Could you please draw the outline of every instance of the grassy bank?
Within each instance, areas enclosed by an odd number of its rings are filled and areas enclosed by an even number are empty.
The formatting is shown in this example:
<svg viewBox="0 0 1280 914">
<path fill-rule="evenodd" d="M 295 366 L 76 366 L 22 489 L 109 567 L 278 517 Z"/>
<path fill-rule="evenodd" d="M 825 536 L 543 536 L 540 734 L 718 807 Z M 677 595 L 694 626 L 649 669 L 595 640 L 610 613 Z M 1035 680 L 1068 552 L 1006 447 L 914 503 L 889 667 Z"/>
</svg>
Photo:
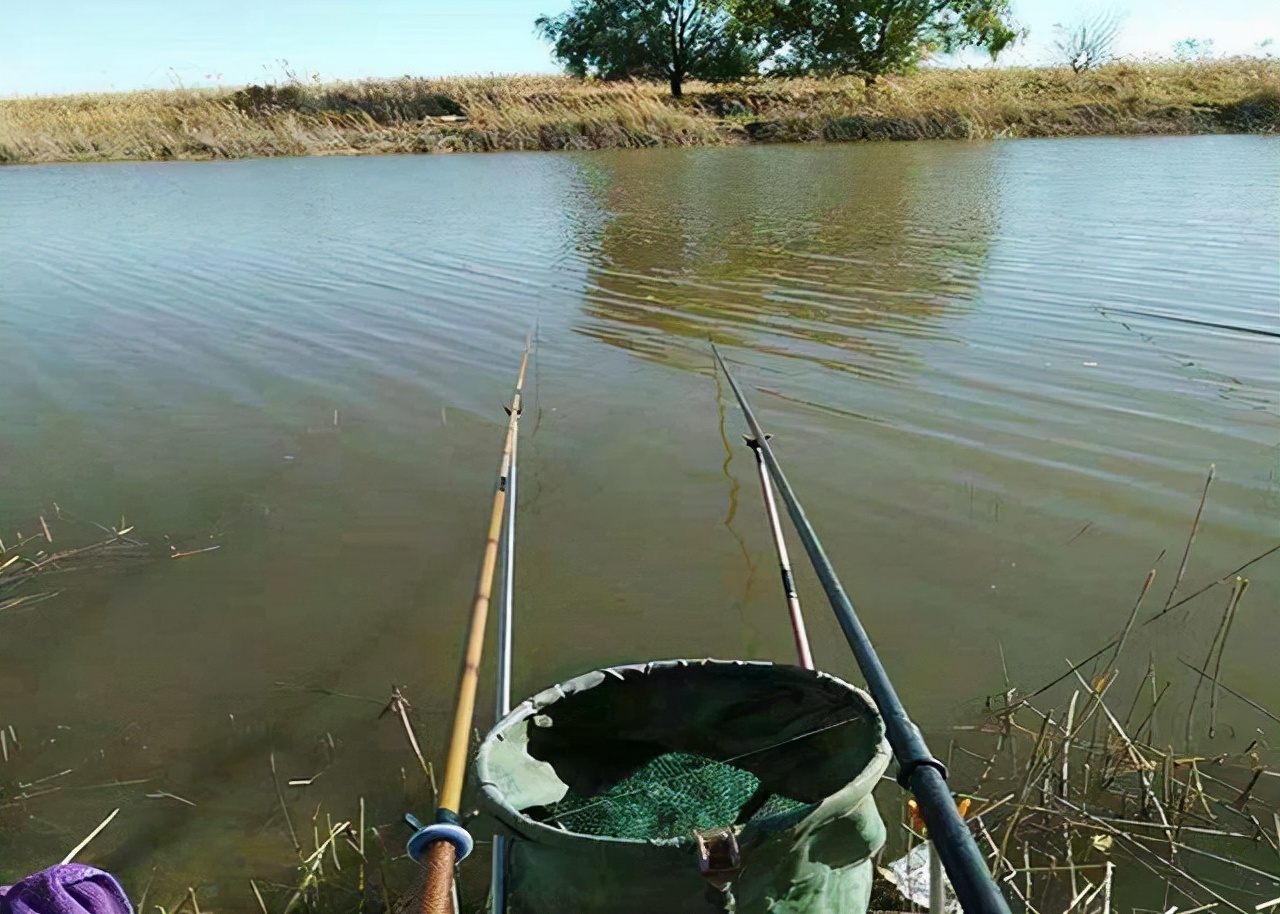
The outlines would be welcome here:
<svg viewBox="0 0 1280 914">
<path fill-rule="evenodd" d="M 682 101 L 672 101 L 660 84 L 591 84 L 564 77 L 506 77 L 428 80 L 415 78 L 316 85 L 290 84 L 240 89 L 181 90 L 0 100 L 0 163 L 236 158 L 270 156 L 709 145 L 788 141 L 1268 132 L 1280 129 L 1280 60 L 1237 59 L 1202 63 L 1119 63 L 1079 75 L 1056 69 L 928 70 L 906 77 L 884 78 L 870 88 L 857 78 L 774 80 L 718 86 L 693 84 Z"/>
</svg>

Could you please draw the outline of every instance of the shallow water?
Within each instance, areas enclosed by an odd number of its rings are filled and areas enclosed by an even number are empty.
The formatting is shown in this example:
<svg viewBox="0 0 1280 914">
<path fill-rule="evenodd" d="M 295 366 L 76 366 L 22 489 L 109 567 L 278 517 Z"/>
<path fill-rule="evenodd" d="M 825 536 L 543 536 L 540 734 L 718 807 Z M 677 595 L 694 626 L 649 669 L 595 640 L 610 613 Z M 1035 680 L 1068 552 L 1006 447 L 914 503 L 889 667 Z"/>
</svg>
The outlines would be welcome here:
<svg viewBox="0 0 1280 914">
<path fill-rule="evenodd" d="M 723 343 L 908 707 L 938 742 L 1004 684 L 1000 646 L 1013 684 L 1034 688 L 1116 635 L 1161 552 L 1146 614 L 1165 604 L 1209 464 L 1217 471 L 1181 592 L 1189 594 L 1280 541 L 1280 141 L 1262 136 L 748 148 L 742 149 L 13 168 L 0 170 L 0 537 L 58 506 L 105 524 L 124 516 L 146 540 L 220 545 L 217 552 L 59 576 L 57 599 L 0 614 L 0 720 L 20 737 L 0 786 L 54 775 L 59 791 L 0 809 L 0 878 L 55 862 L 114 807 L 122 812 L 85 855 L 166 906 L 195 883 L 209 906 L 245 904 L 246 873 L 287 881 L 294 855 L 270 778 L 272 752 L 283 779 L 319 779 L 286 795 L 306 838 L 314 811 L 348 819 L 364 795 L 371 822 L 386 823 L 425 801 L 398 723 L 376 716 L 396 683 L 411 697 L 428 754 L 438 761 L 502 437 L 503 411 L 526 331 L 537 326 L 521 449 L 515 693 L 522 696 L 599 664 L 681 655 L 789 659 L 791 640 L 740 416 L 712 372 L 707 336 Z M 1280 560 L 1259 562 L 1224 659 L 1222 680 L 1266 706 L 1280 706 L 1272 612 L 1280 595 Z M 1179 682 L 1178 656 L 1200 660 L 1227 595 L 1221 587 L 1137 636 L 1121 677 L 1134 689 L 1150 654 Z M 799 574 L 818 665 L 854 679 L 854 667 L 811 575 Z M 1214 751 L 1237 750 L 1265 719 L 1225 702 Z M 1189 694 L 1168 701 L 1169 739 L 1177 739 Z"/>
</svg>

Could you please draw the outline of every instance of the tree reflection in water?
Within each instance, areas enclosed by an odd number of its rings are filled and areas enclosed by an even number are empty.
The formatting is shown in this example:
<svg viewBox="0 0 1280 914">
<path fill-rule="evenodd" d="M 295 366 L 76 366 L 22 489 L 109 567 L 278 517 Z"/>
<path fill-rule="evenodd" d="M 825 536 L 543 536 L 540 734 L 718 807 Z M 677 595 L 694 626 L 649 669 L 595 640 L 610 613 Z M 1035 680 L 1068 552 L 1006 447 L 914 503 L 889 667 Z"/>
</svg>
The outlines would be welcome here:
<svg viewBox="0 0 1280 914">
<path fill-rule="evenodd" d="M 705 365 L 704 339 L 716 340 L 867 376 L 893 377 L 914 359 L 911 338 L 947 336 L 945 317 L 972 302 L 996 220 L 995 153 L 992 147 L 924 144 L 653 151 L 595 154 L 582 167 L 603 214 L 579 332 L 645 357 L 687 366 Z"/>
</svg>

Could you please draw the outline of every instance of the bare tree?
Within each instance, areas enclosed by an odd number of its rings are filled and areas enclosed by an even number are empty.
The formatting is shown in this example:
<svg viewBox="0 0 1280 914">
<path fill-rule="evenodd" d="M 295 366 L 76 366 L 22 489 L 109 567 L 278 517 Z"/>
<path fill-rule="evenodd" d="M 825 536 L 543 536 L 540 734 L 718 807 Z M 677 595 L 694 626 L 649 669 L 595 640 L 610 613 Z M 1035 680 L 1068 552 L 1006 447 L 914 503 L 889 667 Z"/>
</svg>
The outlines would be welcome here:
<svg viewBox="0 0 1280 914">
<path fill-rule="evenodd" d="M 1055 32 L 1059 35 L 1054 44 L 1059 61 L 1077 73 L 1092 69 L 1111 60 L 1116 39 L 1119 33 L 1123 18 L 1119 12 L 1113 10 L 1099 12 L 1089 17 L 1083 17 L 1071 26 L 1055 25 Z"/>
</svg>

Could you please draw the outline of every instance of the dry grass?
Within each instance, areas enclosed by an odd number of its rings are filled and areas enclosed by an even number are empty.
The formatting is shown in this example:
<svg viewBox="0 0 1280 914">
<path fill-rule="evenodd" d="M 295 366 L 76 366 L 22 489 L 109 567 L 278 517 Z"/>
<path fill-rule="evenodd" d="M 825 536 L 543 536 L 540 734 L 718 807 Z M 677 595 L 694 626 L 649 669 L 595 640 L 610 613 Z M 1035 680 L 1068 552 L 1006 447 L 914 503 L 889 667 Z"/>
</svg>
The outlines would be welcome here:
<svg viewBox="0 0 1280 914">
<path fill-rule="evenodd" d="M 703 145 L 777 141 L 1226 132 L 1274 132 L 1280 128 L 1280 60 L 1239 59 L 1199 63 L 1119 63 L 1079 75 L 1056 69 L 928 70 L 866 86 L 859 78 L 764 80 L 721 86 L 691 84 L 683 101 L 672 101 L 661 84 L 587 83 L 565 77 L 505 77 L 427 80 L 411 78 L 317 85 L 294 83 L 279 86 L 8 99 L 0 101 L 0 163 L 236 158 L 274 156 Z"/>
<path fill-rule="evenodd" d="M 1215 471 L 1210 468 L 1171 589 L 1159 610 L 1143 613 L 1158 573 L 1149 570 L 1116 638 L 1048 684 L 1022 696 L 1006 679 L 1003 693 L 990 700 L 980 725 L 959 727 L 947 757 L 976 838 L 1015 911 L 1106 914 L 1129 908 L 1118 901 L 1140 895 L 1154 911 L 1233 911 L 1239 914 L 1280 906 L 1280 790 L 1276 753 L 1265 729 L 1280 722 L 1274 713 L 1225 685 L 1219 677 L 1229 634 L 1249 582 L 1239 574 L 1280 551 L 1278 544 L 1184 597 L 1179 592 Z M 1121 659 L 1141 630 L 1185 606 L 1181 626 L 1197 611 L 1220 610 L 1221 621 L 1200 667 L 1181 659 L 1183 683 L 1192 689 L 1182 738 L 1175 745 L 1156 731 L 1168 729 L 1170 680 L 1159 674 L 1149 653 L 1144 674 L 1123 680 Z M 1226 696 L 1249 707 L 1258 727 L 1245 735 L 1223 734 L 1233 745 L 1212 755 L 1194 750 L 1216 736 L 1219 701 Z M 896 901 L 896 892 L 882 885 L 881 903 Z M 918 824 L 905 816 L 902 824 L 916 840 Z"/>
<path fill-rule="evenodd" d="M 158 556 L 162 553 L 130 535 L 134 529 L 121 518 L 120 526 L 114 527 L 78 520 L 66 514 L 55 504 L 52 511 L 29 519 L 25 526 L 27 533 L 17 530 L 0 537 L 0 613 L 28 611 L 40 603 L 57 596 L 58 590 L 48 583 L 50 578 L 71 571 L 108 567 L 125 561 Z"/>
<path fill-rule="evenodd" d="M 186 538 L 180 542 L 166 535 L 162 545 L 152 545 L 138 538 L 134 526 L 121 517 L 119 524 L 110 526 L 74 517 L 54 503 L 50 511 L 28 519 L 21 529 L 0 536 L 0 613 L 29 611 L 39 604 L 60 595 L 53 582 L 66 573 L 122 567 L 139 560 L 181 559 L 216 551 L 220 548 L 215 536 Z"/>
<path fill-rule="evenodd" d="M 952 743 L 953 764 L 969 787 L 971 824 L 1007 896 L 1027 912 L 1076 911 L 1085 914 L 1110 914 L 1113 892 L 1159 901 L 1160 909 L 1250 911 L 1258 901 L 1280 895 L 1280 868 L 1276 864 L 1280 822 L 1273 752 L 1261 736 L 1241 739 L 1235 748 L 1211 755 L 1173 747 L 1153 737 L 1153 721 L 1170 683 L 1160 690 L 1154 665 L 1149 665 L 1144 676 L 1131 680 L 1127 689 L 1114 688 L 1120 673 L 1114 666 L 1089 677 L 1074 673 L 1073 690 L 1058 707 L 1037 706 L 1008 692 L 979 729 Z M 1275 720 L 1264 708 L 1259 717 Z"/>
</svg>

